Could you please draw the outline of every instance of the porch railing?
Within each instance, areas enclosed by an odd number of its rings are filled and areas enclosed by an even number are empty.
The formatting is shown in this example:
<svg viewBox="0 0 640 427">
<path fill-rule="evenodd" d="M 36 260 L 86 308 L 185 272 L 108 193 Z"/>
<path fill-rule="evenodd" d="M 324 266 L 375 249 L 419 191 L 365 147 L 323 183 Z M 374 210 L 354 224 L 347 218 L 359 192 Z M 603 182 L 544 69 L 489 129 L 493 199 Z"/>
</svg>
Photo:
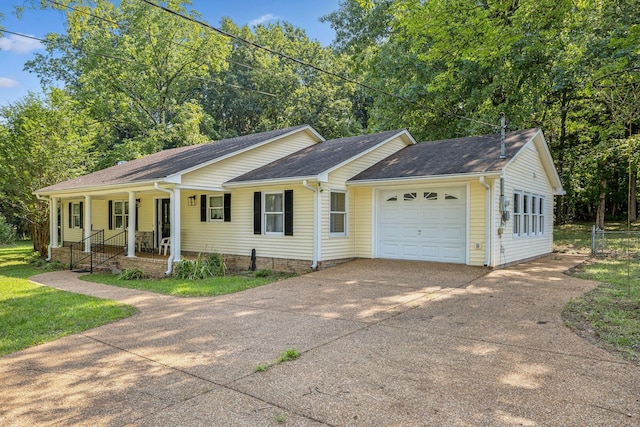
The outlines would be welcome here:
<svg viewBox="0 0 640 427">
<path fill-rule="evenodd" d="M 72 270 L 80 264 L 80 263 L 89 261 L 91 272 L 93 268 L 93 257 L 94 247 L 98 246 L 104 242 L 104 230 L 98 230 L 87 237 L 77 242 L 72 243 L 70 246 L 70 269 Z M 86 252 L 87 246 L 91 249 Z"/>
<path fill-rule="evenodd" d="M 127 236 L 128 232 L 125 230 L 105 240 L 103 230 L 99 230 L 81 241 L 72 243 L 70 249 L 70 269 L 72 270 L 82 263 L 89 265 L 89 271 L 93 274 L 93 268 L 104 263 L 117 256 L 124 253 L 127 245 Z M 89 240 L 90 251 L 85 251 L 87 244 Z"/>
</svg>

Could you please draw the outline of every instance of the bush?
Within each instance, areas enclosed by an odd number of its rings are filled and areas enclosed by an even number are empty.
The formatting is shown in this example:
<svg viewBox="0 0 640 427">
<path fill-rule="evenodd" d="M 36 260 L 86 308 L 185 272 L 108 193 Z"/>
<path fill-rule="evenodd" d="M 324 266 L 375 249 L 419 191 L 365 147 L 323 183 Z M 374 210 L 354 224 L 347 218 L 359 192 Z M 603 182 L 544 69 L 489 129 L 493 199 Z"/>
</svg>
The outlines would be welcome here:
<svg viewBox="0 0 640 427">
<path fill-rule="evenodd" d="M 34 251 L 28 260 L 29 264 L 34 267 L 47 271 L 54 271 L 59 270 L 66 269 L 68 266 L 58 261 L 52 261 L 48 262 L 45 258 L 40 255 L 39 252 Z"/>
<path fill-rule="evenodd" d="M 16 227 L 6 221 L 6 218 L 0 213 L 0 244 L 6 245 L 10 245 L 15 243 L 17 236 Z"/>
<path fill-rule="evenodd" d="M 123 270 L 122 270 L 120 274 L 118 275 L 118 279 L 123 280 L 138 280 L 143 279 L 146 277 L 144 272 L 141 269 L 137 268 L 127 268 Z"/>
<path fill-rule="evenodd" d="M 178 262 L 174 269 L 174 277 L 181 279 L 194 280 L 207 278 L 209 277 L 222 276 L 226 274 L 226 266 L 223 261 L 221 254 L 214 253 L 204 258 L 199 254 L 196 260 L 189 260 L 185 259 Z"/>
<path fill-rule="evenodd" d="M 272 275 L 272 271 L 268 269 L 262 269 L 255 272 L 254 275 L 256 277 L 262 278 L 271 276 Z"/>
</svg>

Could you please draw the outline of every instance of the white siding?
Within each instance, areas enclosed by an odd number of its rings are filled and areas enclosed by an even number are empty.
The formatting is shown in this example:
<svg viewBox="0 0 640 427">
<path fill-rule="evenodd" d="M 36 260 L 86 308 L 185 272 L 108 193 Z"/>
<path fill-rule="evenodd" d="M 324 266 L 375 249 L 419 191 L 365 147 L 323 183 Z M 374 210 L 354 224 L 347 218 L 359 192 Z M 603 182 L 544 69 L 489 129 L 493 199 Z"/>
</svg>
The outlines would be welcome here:
<svg viewBox="0 0 640 427">
<path fill-rule="evenodd" d="M 186 198 L 194 192 L 183 191 L 182 208 L 182 230 L 181 239 L 183 251 L 198 252 L 216 252 L 232 255 L 251 255 L 251 249 L 256 249 L 257 257 L 269 257 L 308 260 L 313 258 L 313 193 L 300 185 L 289 185 L 236 189 L 231 192 L 231 221 L 200 222 L 200 194 L 215 195 L 225 193 L 200 192 L 197 197 L 196 206 L 188 206 Z M 293 236 L 270 236 L 253 234 L 253 203 L 254 191 L 281 191 L 293 189 L 294 221 Z"/>
<path fill-rule="evenodd" d="M 540 160 L 539 154 L 533 143 L 529 142 L 520 152 L 518 156 L 505 168 L 504 194 L 509 202 L 510 219 L 503 225 L 503 234 L 495 239 L 496 243 L 494 250 L 494 265 L 506 264 L 552 252 L 553 234 L 553 210 L 554 200 L 551 185 Z M 517 237 L 513 235 L 513 228 L 514 216 L 513 197 L 516 190 L 522 191 L 545 197 L 544 207 L 545 211 L 544 234 L 535 236 Z M 495 226 L 500 227 L 499 196 L 499 181 L 497 181 L 494 201 L 495 211 Z"/>
<path fill-rule="evenodd" d="M 471 180 L 469 188 L 469 265 L 483 266 L 485 262 L 486 240 L 486 194 L 487 190 L 480 184 L 479 180 Z"/>
<path fill-rule="evenodd" d="M 256 148 L 251 149 L 245 152 L 220 161 L 186 174 L 182 177 L 182 184 L 186 186 L 193 185 L 215 187 L 220 187 L 224 182 L 262 166 L 317 143 L 317 139 L 306 132 L 299 132 Z"/>
</svg>

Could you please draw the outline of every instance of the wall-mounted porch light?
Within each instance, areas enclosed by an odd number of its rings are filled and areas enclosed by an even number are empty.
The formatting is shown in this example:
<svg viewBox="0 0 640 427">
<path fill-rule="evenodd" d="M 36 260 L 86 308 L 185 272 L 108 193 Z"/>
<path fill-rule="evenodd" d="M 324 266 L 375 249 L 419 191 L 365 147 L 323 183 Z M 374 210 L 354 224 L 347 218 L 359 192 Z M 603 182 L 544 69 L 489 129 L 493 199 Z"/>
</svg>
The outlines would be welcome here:
<svg viewBox="0 0 640 427">
<path fill-rule="evenodd" d="M 195 206 L 196 204 L 196 195 L 193 195 L 188 197 L 188 206 Z"/>
</svg>

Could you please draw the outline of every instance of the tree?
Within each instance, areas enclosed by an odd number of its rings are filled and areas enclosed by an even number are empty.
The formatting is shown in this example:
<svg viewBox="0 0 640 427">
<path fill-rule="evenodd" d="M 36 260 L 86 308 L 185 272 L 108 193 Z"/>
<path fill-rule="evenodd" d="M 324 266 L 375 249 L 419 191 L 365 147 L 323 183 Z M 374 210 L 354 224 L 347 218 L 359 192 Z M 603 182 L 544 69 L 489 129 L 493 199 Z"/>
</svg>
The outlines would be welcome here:
<svg viewBox="0 0 640 427">
<path fill-rule="evenodd" d="M 0 120 L 3 124 L 0 130 L 0 198 L 7 204 L 11 206 L 14 212 L 29 225 L 34 247 L 42 256 L 47 255 L 47 245 L 49 241 L 49 218 L 48 201 L 36 198 L 33 191 L 82 174 L 91 167 L 92 157 L 90 151 L 91 144 L 100 125 L 91 120 L 78 103 L 62 90 L 53 89 L 43 97 L 30 94 L 21 100 L 0 108 Z"/>
<path fill-rule="evenodd" d="M 201 132 L 200 126 L 205 119 L 204 111 L 197 106 L 202 98 L 203 82 L 217 79 L 217 74 L 226 66 L 225 59 L 230 51 L 230 45 L 227 40 L 197 24 L 185 20 L 136 0 L 121 0 L 118 5 L 108 0 L 67 0 L 48 6 L 66 11 L 68 33 L 63 35 L 51 34 L 47 36 L 47 54 L 38 54 L 34 60 L 27 63 L 26 68 L 38 74 L 44 85 L 54 80 L 61 81 L 74 97 L 86 106 L 93 118 L 109 125 L 110 135 L 103 138 L 101 152 L 115 151 L 124 156 L 118 161 L 189 143 L 197 143 L 208 139 Z M 166 3 L 168 7 L 180 13 L 199 18 L 195 12 L 187 11 L 188 1 L 171 0 Z M 181 138 L 188 126 L 190 138 Z M 117 149 L 119 144 L 126 144 L 124 148 Z M 110 165 L 103 161 L 100 166 Z"/>
</svg>

